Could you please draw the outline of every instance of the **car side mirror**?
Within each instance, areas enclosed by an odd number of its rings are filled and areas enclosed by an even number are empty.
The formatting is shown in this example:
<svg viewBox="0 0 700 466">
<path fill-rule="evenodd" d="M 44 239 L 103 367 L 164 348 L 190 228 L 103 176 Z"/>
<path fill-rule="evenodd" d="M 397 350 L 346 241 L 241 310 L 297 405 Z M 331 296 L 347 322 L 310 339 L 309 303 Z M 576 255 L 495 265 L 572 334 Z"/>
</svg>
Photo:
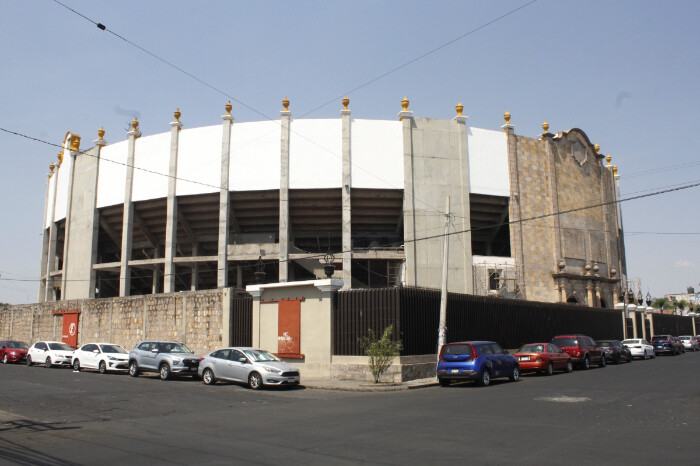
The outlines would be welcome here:
<svg viewBox="0 0 700 466">
<path fill-rule="evenodd" d="M 243 357 L 241 357 L 240 359 L 239 357 L 239 362 L 244 363 L 244 364 L 248 362 L 247 358 Z"/>
<path fill-rule="evenodd" d="M 152 353 L 157 353 L 159 352 L 158 348 L 154 348 L 152 349 L 151 350 Z"/>
</svg>

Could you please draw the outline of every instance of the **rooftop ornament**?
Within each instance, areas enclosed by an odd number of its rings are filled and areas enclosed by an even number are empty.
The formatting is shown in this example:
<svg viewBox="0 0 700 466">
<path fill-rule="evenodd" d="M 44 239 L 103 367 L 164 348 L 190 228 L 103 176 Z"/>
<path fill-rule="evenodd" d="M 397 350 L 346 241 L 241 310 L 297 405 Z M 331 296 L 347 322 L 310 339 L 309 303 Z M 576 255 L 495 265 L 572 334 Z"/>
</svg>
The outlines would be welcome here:
<svg viewBox="0 0 700 466">
<path fill-rule="evenodd" d="M 138 131 L 139 125 L 139 123 L 136 117 L 135 116 L 131 123 L 132 129 L 134 131 Z"/>
<path fill-rule="evenodd" d="M 457 112 L 457 116 L 463 116 L 463 108 L 464 108 L 460 101 L 455 108 L 456 112 Z"/>
<path fill-rule="evenodd" d="M 179 107 L 175 109 L 174 115 L 175 121 L 179 123 L 180 122 L 181 112 L 179 111 Z"/>
<path fill-rule="evenodd" d="M 104 140 L 105 131 L 103 127 L 101 127 L 98 131 L 98 140 L 102 141 L 103 140 Z"/>
<path fill-rule="evenodd" d="M 289 111 L 289 108 L 290 102 L 287 97 L 286 95 L 282 102 L 283 108 L 284 110 L 282 111 Z"/>
<path fill-rule="evenodd" d="M 504 115 L 504 119 L 506 123 L 506 125 L 510 125 L 511 114 L 510 113 L 507 109 Z"/>
<path fill-rule="evenodd" d="M 227 113 L 226 112 L 226 116 L 230 116 L 231 114 L 232 106 L 229 100 L 225 106 L 225 109 Z"/>
<path fill-rule="evenodd" d="M 548 134 L 549 132 L 549 123 L 545 120 L 542 125 L 542 129 L 543 129 L 545 134 Z"/>
<path fill-rule="evenodd" d="M 596 154 L 598 154 L 600 150 L 600 147 L 598 143 L 597 142 L 594 146 L 594 147 Z"/>
<path fill-rule="evenodd" d="M 646 303 L 649 308 L 651 306 L 652 298 L 649 292 L 647 292 L 646 297 Z"/>
<path fill-rule="evenodd" d="M 350 102 L 349 99 L 346 95 L 342 100 L 341 102 L 343 106 L 343 110 L 349 110 L 348 106 Z"/>
<path fill-rule="evenodd" d="M 408 111 L 409 101 L 406 96 L 405 96 L 401 102 L 402 110 L 404 111 Z"/>
</svg>

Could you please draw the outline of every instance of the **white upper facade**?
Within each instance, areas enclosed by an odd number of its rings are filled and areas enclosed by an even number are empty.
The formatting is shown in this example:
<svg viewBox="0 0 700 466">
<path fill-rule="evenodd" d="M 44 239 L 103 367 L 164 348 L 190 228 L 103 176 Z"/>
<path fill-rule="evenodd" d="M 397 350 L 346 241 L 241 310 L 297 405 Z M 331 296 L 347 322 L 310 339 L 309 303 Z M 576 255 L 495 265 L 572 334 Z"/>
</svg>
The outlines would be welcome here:
<svg viewBox="0 0 700 466">
<path fill-rule="evenodd" d="M 401 121 L 351 119 L 351 188 L 404 189 L 404 164 L 403 129 Z M 342 119 L 303 119 L 290 122 L 290 189 L 340 188 L 342 184 Z M 233 123 L 229 156 L 229 190 L 234 191 L 274 190 L 280 188 L 281 121 Z M 180 130 L 179 137 L 176 192 L 178 196 L 219 192 L 223 129 L 221 125 Z M 510 189 L 506 133 L 467 126 L 470 193 L 510 196 Z M 136 139 L 132 198 L 134 202 L 167 197 L 171 139 L 171 132 L 166 132 Z M 128 144 L 127 140 L 101 147 L 97 189 L 97 208 L 124 203 Z M 45 227 L 66 217 L 71 158 L 68 149 L 70 142 L 69 137 L 65 143 L 65 157 L 57 174 L 49 179 Z"/>
</svg>

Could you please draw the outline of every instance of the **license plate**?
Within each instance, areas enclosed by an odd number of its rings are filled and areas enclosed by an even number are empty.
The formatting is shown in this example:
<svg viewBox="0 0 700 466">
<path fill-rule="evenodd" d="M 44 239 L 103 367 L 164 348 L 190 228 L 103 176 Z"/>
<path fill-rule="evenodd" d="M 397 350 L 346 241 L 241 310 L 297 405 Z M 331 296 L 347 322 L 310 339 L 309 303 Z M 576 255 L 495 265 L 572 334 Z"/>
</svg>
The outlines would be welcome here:
<svg viewBox="0 0 700 466">
<path fill-rule="evenodd" d="M 530 358 L 526 356 L 523 356 L 519 357 L 519 360 L 522 361 L 526 361 L 530 359 Z"/>
<path fill-rule="evenodd" d="M 450 373 L 454 374 L 459 373 L 459 370 L 457 369 L 452 369 L 451 368 Z"/>
</svg>

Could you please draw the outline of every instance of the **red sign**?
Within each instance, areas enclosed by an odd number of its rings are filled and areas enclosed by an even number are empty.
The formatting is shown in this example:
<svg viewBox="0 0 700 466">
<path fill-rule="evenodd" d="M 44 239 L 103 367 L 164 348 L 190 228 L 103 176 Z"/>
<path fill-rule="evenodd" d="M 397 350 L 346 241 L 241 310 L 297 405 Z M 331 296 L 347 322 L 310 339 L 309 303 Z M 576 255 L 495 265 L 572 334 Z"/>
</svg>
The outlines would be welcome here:
<svg viewBox="0 0 700 466">
<path fill-rule="evenodd" d="M 300 357 L 300 305 L 301 299 L 294 299 L 290 300 L 282 300 L 278 301 L 278 354 L 282 357 Z"/>
<path fill-rule="evenodd" d="M 78 346 L 78 330 L 80 311 L 58 311 L 53 314 L 63 316 L 62 335 L 62 341 L 73 348 Z"/>
</svg>

